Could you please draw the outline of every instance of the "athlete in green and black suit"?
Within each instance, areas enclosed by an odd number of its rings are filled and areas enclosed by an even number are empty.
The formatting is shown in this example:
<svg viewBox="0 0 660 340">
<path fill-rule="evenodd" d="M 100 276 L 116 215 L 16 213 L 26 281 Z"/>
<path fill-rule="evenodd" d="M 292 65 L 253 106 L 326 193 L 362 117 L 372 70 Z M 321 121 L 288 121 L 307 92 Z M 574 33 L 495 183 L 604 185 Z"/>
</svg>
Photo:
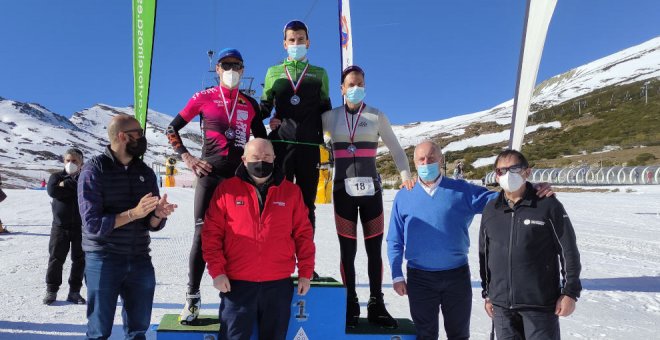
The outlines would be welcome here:
<svg viewBox="0 0 660 340">
<path fill-rule="evenodd" d="M 304 202 L 308 209 L 311 223 L 315 226 L 315 202 L 319 172 L 317 168 L 319 161 L 319 145 L 323 143 L 322 132 L 321 114 L 332 108 L 329 96 L 328 77 L 325 69 L 309 64 L 305 54 L 310 45 L 307 26 L 299 21 L 291 21 L 284 27 L 284 47 L 288 53 L 288 58 L 282 63 L 269 68 L 265 80 L 263 94 L 261 98 L 260 108 L 264 119 L 269 117 L 274 107 L 276 112 L 269 123 L 272 131 L 268 137 L 274 142 L 275 157 L 275 166 L 284 172 L 288 180 L 295 181 L 302 191 Z"/>
</svg>

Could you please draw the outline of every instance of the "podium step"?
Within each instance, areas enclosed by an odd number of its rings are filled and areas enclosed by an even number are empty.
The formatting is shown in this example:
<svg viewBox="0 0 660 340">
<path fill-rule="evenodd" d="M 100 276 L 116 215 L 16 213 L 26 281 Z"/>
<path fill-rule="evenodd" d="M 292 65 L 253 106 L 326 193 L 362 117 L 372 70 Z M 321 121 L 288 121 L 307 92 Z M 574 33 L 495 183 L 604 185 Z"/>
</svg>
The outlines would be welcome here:
<svg viewBox="0 0 660 340">
<path fill-rule="evenodd" d="M 306 296 L 298 296 L 296 292 L 298 282 L 294 283 L 294 294 L 291 305 L 291 316 L 286 339 L 308 340 L 323 339 L 365 339 L 406 340 L 415 338 L 415 328 L 410 319 L 397 319 L 399 327 L 393 330 L 371 325 L 366 318 L 360 318 L 357 329 L 345 329 L 346 291 L 341 283 L 332 278 L 323 277 L 311 283 L 312 287 Z M 157 340 L 217 340 L 220 325 L 217 315 L 201 315 L 194 325 L 181 325 L 178 320 L 178 314 L 166 314 L 157 328 Z M 256 331 L 252 338 L 257 339 Z"/>
</svg>

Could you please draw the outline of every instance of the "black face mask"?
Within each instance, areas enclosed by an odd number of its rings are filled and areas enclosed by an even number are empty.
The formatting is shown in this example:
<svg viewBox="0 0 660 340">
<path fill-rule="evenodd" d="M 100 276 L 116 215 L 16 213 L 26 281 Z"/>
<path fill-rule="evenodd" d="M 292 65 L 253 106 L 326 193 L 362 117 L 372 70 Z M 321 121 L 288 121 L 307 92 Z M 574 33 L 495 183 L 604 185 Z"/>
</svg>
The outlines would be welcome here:
<svg viewBox="0 0 660 340">
<path fill-rule="evenodd" d="M 131 142 L 129 142 L 126 146 L 126 152 L 133 157 L 136 158 L 143 156 L 146 151 L 147 147 L 147 142 L 146 137 L 142 136 L 142 137 L 135 139 L 131 138 Z"/>
<path fill-rule="evenodd" d="M 260 178 L 265 178 L 271 175 L 274 167 L 273 163 L 262 161 L 255 162 L 247 162 L 247 170 L 249 174 L 255 177 Z"/>
</svg>

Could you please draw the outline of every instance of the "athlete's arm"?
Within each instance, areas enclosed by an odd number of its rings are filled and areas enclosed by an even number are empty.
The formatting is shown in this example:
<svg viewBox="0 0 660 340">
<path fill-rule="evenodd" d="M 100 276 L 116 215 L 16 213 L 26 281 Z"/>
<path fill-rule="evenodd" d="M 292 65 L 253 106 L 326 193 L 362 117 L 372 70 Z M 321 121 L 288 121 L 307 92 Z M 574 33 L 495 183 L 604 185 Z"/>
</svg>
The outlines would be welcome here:
<svg viewBox="0 0 660 340">
<path fill-rule="evenodd" d="M 389 120 L 382 112 L 379 112 L 378 117 L 379 133 L 383 141 L 389 150 L 394 160 L 398 170 L 399 170 L 402 182 L 412 180 L 412 176 L 410 170 L 409 162 L 406 154 L 399 142 L 391 127 Z M 414 185 L 413 181 L 412 185 Z"/>
</svg>

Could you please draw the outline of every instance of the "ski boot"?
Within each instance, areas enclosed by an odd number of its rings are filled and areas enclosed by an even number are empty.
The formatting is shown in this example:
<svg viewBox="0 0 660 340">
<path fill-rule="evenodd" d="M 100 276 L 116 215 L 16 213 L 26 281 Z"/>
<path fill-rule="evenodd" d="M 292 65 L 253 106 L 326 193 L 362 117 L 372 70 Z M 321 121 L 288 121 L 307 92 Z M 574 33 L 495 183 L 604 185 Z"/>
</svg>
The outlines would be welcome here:
<svg viewBox="0 0 660 340">
<path fill-rule="evenodd" d="M 4 227 L 2 223 L 0 223 L 0 234 L 8 233 L 6 234 L 10 233 L 9 230 L 8 230 Z"/>
<path fill-rule="evenodd" d="M 199 315 L 199 311 L 201 308 L 201 295 L 199 290 L 191 294 L 192 293 L 186 293 L 186 302 L 184 307 L 179 316 L 179 320 L 180 324 L 185 325 L 193 325 L 197 319 Z"/>
<path fill-rule="evenodd" d="M 360 308 L 357 297 L 347 299 L 346 316 L 346 329 L 352 329 L 356 328 L 358 323 L 360 312 Z"/>
<path fill-rule="evenodd" d="M 382 294 L 377 297 L 372 296 L 369 300 L 367 307 L 368 313 L 368 319 L 369 323 L 377 325 L 384 328 L 391 329 L 395 329 L 398 327 L 398 323 L 387 311 L 385 307 L 383 298 Z"/>
</svg>

